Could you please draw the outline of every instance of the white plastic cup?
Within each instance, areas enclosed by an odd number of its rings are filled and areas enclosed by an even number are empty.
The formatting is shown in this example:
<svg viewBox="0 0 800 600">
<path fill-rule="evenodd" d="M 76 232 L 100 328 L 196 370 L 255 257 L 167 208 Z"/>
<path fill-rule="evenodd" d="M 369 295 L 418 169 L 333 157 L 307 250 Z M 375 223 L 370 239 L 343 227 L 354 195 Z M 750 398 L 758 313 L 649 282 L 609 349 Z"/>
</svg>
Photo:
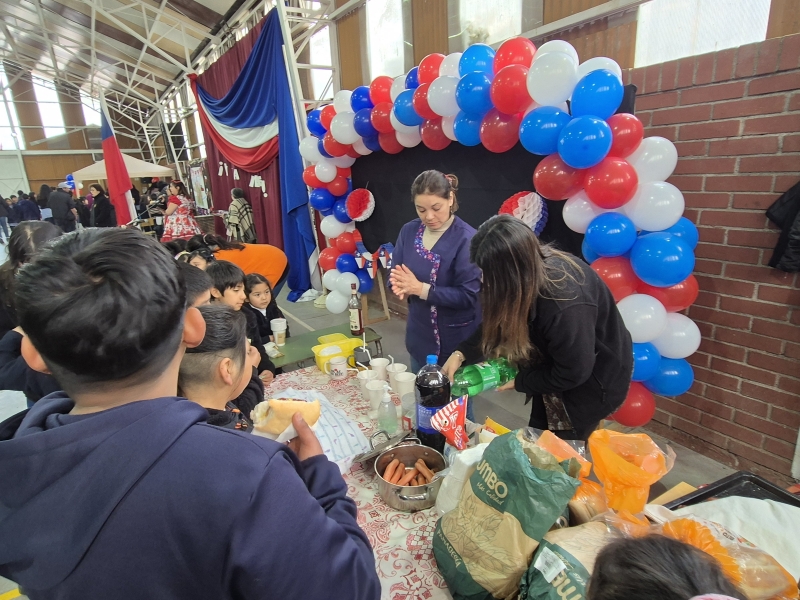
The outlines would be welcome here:
<svg viewBox="0 0 800 600">
<path fill-rule="evenodd" d="M 274 337 L 274 341 L 277 346 L 284 346 L 286 342 L 286 336 L 287 322 L 285 318 L 279 318 L 270 320 L 270 327 Z"/>
<path fill-rule="evenodd" d="M 415 426 L 415 404 L 416 400 L 415 393 L 415 388 L 416 374 L 409 372 L 400 372 L 395 375 L 395 385 L 393 388 L 401 400 L 402 418 L 402 426 L 404 430 L 412 430 Z"/>
<path fill-rule="evenodd" d="M 370 405 L 368 415 L 370 419 L 377 419 L 378 411 L 383 398 L 385 387 L 386 389 L 386 382 L 379 379 L 375 379 L 368 382 L 366 386 L 368 393 Z"/>
<path fill-rule="evenodd" d="M 408 394 L 414 395 L 415 391 L 415 386 L 416 376 L 414 373 L 406 372 L 402 372 L 395 374 L 395 385 L 391 387 L 401 399 Z"/>
<path fill-rule="evenodd" d="M 386 369 L 389 377 L 390 386 L 394 391 L 396 388 L 396 377 L 397 375 L 406 371 L 408 366 L 400 363 L 393 363 L 388 365 Z"/>
<path fill-rule="evenodd" d="M 377 378 L 384 381 L 388 381 L 387 373 L 387 367 L 389 364 L 389 359 L 385 358 L 373 358 L 369 363 L 372 370 L 376 371 L 378 374 Z"/>
<path fill-rule="evenodd" d="M 358 372 L 357 377 L 359 381 L 363 398 L 366 400 L 369 400 L 369 396 L 367 388 L 367 384 L 371 381 L 376 380 L 377 376 L 377 372 L 370 370 L 363 370 Z"/>
</svg>

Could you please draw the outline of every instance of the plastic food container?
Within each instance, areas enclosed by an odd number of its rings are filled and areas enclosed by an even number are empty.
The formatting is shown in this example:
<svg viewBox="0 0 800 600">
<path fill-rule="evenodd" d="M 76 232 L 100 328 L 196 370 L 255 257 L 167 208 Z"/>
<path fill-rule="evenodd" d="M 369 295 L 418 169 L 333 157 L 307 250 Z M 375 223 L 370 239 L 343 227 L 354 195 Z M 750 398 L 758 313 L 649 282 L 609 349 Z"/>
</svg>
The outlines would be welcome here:
<svg viewBox="0 0 800 600">
<path fill-rule="evenodd" d="M 355 348 L 362 345 L 362 340 L 357 338 L 345 338 L 311 347 L 315 357 L 316 365 L 321 371 L 325 371 L 325 364 L 333 358 L 339 356 L 348 358 L 353 356 Z M 342 334 L 333 334 L 337 336 Z M 354 364 L 349 366 L 355 366 Z"/>
</svg>

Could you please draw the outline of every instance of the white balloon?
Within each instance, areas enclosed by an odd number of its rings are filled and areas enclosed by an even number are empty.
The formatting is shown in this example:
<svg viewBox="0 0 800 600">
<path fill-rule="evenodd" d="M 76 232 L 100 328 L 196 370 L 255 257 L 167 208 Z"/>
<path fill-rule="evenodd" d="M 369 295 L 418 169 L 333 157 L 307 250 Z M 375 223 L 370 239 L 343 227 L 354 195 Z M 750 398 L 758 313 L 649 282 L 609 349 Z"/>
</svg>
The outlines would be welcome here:
<svg viewBox="0 0 800 600">
<path fill-rule="evenodd" d="M 348 145 L 352 144 L 360 138 L 354 127 L 354 118 L 355 114 L 351 111 L 343 111 L 337 113 L 334 117 L 331 123 L 330 131 L 335 140 L 343 144 Z"/>
<path fill-rule="evenodd" d="M 335 94 L 333 104 L 337 114 L 343 112 L 352 111 L 351 103 L 351 99 L 352 91 L 348 90 L 341 90 Z"/>
<path fill-rule="evenodd" d="M 457 115 L 460 109 L 456 101 L 456 89 L 459 82 L 459 78 L 454 76 L 443 76 L 435 79 L 430 85 L 428 92 L 428 103 L 432 111 L 439 115 L 444 117 Z"/>
<path fill-rule="evenodd" d="M 699 328 L 690 318 L 678 313 L 668 313 L 665 330 L 656 338 L 652 342 L 663 357 L 674 359 L 686 358 L 698 350 L 701 340 L 701 334 Z"/>
<path fill-rule="evenodd" d="M 322 159 L 315 167 L 315 174 L 320 181 L 324 183 L 330 183 L 337 177 L 337 167 L 330 160 Z"/>
<path fill-rule="evenodd" d="M 556 106 L 565 102 L 571 95 L 578 81 L 577 66 L 570 55 L 563 52 L 550 52 L 534 61 L 527 75 L 527 88 L 534 101 L 544 106 Z"/>
<path fill-rule="evenodd" d="M 348 232 L 352 232 L 356 230 L 356 226 L 354 221 L 351 221 L 346 224 L 345 225 L 345 231 Z"/>
<path fill-rule="evenodd" d="M 406 75 L 402 75 L 395 78 L 390 89 L 390 96 L 393 103 L 399 95 L 406 89 L 405 84 Z"/>
<path fill-rule="evenodd" d="M 351 285 L 356 283 L 356 290 L 358 291 L 360 284 L 358 277 L 355 274 L 347 272 L 348 273 L 343 273 L 337 278 L 335 290 L 341 294 L 349 298 L 351 294 Z"/>
<path fill-rule="evenodd" d="M 420 132 L 419 127 L 414 127 L 415 131 L 409 133 L 405 133 L 397 132 L 396 135 L 397 141 L 403 146 L 407 148 L 412 148 L 418 145 L 421 141 L 421 136 Z"/>
<path fill-rule="evenodd" d="M 307 136 L 300 142 L 299 149 L 302 156 L 308 161 L 315 164 L 323 160 L 324 158 L 320 152 L 318 144 L 319 140 L 315 137 L 311 136 Z"/>
<path fill-rule="evenodd" d="M 439 72 L 439 76 L 449 76 L 460 77 L 459 66 L 460 60 L 463 53 L 457 52 L 447 55 L 440 65 Z"/>
<path fill-rule="evenodd" d="M 332 269 L 325 272 L 322 278 L 322 283 L 325 288 L 332 291 L 336 289 L 335 285 L 337 280 L 341 274 L 338 270 Z"/>
<path fill-rule="evenodd" d="M 390 121 L 392 125 L 395 129 L 397 133 L 402 133 L 413 134 L 414 131 L 419 131 L 419 126 L 408 126 L 401 123 L 396 117 L 393 108 L 390 114 Z"/>
<path fill-rule="evenodd" d="M 586 75 L 597 70 L 607 70 L 615 74 L 622 83 L 622 71 L 617 62 L 610 58 L 606 57 L 596 57 L 590 59 L 579 65 L 578 70 L 578 78 L 581 79 Z"/>
<path fill-rule="evenodd" d="M 664 331 L 667 321 L 667 312 L 663 305 L 654 297 L 644 294 L 633 294 L 623 299 L 617 304 L 617 308 L 634 343 L 641 343 L 653 341 Z"/>
<path fill-rule="evenodd" d="M 347 308 L 349 298 L 335 290 L 329 293 L 326 298 L 326 307 L 332 314 L 339 314 L 345 311 Z"/>
<path fill-rule="evenodd" d="M 627 157 L 628 162 L 633 166 L 637 173 L 639 183 L 658 181 L 665 181 L 673 172 L 678 162 L 678 153 L 674 144 L 666 138 L 656 136 L 643 139 L 634 152 Z"/>
<path fill-rule="evenodd" d="M 359 138 L 353 145 L 353 147 L 360 155 L 365 156 L 370 154 L 373 152 L 365 144 L 362 138 Z"/>
<path fill-rule="evenodd" d="M 338 167 L 345 168 L 352 166 L 355 163 L 356 159 L 347 155 L 345 155 L 340 157 L 336 157 L 329 159 L 332 163 Z"/>
<path fill-rule="evenodd" d="M 534 63 L 540 58 L 548 53 L 557 52 L 565 53 L 572 58 L 576 67 L 577 67 L 580 61 L 577 52 L 573 46 L 567 42 L 562 40 L 552 40 L 537 48 L 534 58 Z"/>
<path fill-rule="evenodd" d="M 672 184 L 665 182 L 650 182 L 639 184 L 632 199 L 622 207 L 622 211 L 627 215 L 639 230 L 654 231 L 661 231 L 676 224 L 684 212 L 685 202 L 682 193 Z"/>
<path fill-rule="evenodd" d="M 584 189 L 565 201 L 562 214 L 565 224 L 572 230 L 578 233 L 585 233 L 588 226 L 595 217 L 608 211 L 599 207 L 590 201 Z"/>
<path fill-rule="evenodd" d="M 452 115 L 453 116 L 442 117 L 442 129 L 444 133 L 447 137 L 453 141 L 458 141 L 455 135 L 454 128 L 454 123 L 456 116 Z"/>
<path fill-rule="evenodd" d="M 332 214 L 328 216 L 324 217 L 320 223 L 320 229 L 323 234 L 324 235 L 329 238 L 334 238 L 344 233 L 346 229 L 346 225 L 337 220 Z"/>
</svg>

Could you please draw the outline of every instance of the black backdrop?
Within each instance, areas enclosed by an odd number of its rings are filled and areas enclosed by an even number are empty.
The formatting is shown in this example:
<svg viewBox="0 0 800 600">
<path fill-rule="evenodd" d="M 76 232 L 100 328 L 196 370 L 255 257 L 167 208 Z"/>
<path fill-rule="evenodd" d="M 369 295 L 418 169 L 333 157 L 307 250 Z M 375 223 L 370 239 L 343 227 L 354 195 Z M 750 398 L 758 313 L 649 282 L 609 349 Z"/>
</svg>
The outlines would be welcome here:
<svg viewBox="0 0 800 600">
<path fill-rule="evenodd" d="M 411 149 L 405 149 L 398 155 L 376 152 L 358 159 L 352 167 L 353 188 L 368 188 L 375 196 L 376 204 L 373 216 L 357 225 L 367 249 L 373 251 L 386 242 L 395 243 L 401 227 L 407 222 L 417 217 L 410 193 L 411 184 L 419 173 L 431 169 L 454 174 L 459 178 L 458 216 L 477 229 L 487 219 L 497 213 L 502 202 L 520 191 L 533 191 L 532 175 L 537 164 L 543 157 L 529 153 L 519 143 L 509 151 L 501 154 L 492 153 L 480 145 L 469 148 L 453 141 L 445 150 L 433 151 L 421 144 Z M 547 224 L 540 237 L 543 242 L 554 242 L 562 249 L 581 257 L 583 235 L 570 230 L 564 223 L 562 213 L 564 201 L 547 201 L 549 216 Z M 628 85 L 619 112 L 634 112 L 635 86 Z"/>
</svg>

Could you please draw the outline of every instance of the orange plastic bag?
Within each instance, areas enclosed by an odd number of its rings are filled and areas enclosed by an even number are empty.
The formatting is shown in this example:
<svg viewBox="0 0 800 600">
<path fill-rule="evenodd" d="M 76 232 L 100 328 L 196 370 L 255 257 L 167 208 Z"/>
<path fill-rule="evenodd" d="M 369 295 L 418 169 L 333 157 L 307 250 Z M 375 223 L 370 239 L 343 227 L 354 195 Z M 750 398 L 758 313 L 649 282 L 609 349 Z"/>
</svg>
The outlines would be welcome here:
<svg viewBox="0 0 800 600">
<path fill-rule="evenodd" d="M 536 445 L 548 451 L 560 461 L 568 460 L 572 457 L 579 462 L 580 466 L 579 478 L 583 479 L 589 476 L 592 466 L 590 462 L 575 449 L 566 442 L 548 430 L 544 430 L 540 435 L 536 443 Z"/>
<path fill-rule="evenodd" d="M 668 472 L 674 464 L 675 455 L 669 446 L 666 455 L 647 434 L 629 434 L 619 433 L 604 429 L 596 431 L 589 437 L 589 447 L 596 474 L 603 485 L 609 508 L 619 511 L 627 511 L 634 514 L 643 512 L 649 493 L 649 488 Z"/>
<path fill-rule="evenodd" d="M 570 519 L 570 526 L 579 525 L 590 521 L 596 516 L 608 511 L 608 506 L 602 486 L 596 482 L 581 478 L 581 483 L 569 503 Z"/>
<path fill-rule="evenodd" d="M 691 516 L 666 522 L 661 528 L 662 534 L 692 545 L 712 556 L 720 563 L 727 576 L 745 593 L 750 600 L 797 600 L 799 596 L 798 587 L 791 575 L 770 555 L 734 533 L 715 523 Z"/>
</svg>

